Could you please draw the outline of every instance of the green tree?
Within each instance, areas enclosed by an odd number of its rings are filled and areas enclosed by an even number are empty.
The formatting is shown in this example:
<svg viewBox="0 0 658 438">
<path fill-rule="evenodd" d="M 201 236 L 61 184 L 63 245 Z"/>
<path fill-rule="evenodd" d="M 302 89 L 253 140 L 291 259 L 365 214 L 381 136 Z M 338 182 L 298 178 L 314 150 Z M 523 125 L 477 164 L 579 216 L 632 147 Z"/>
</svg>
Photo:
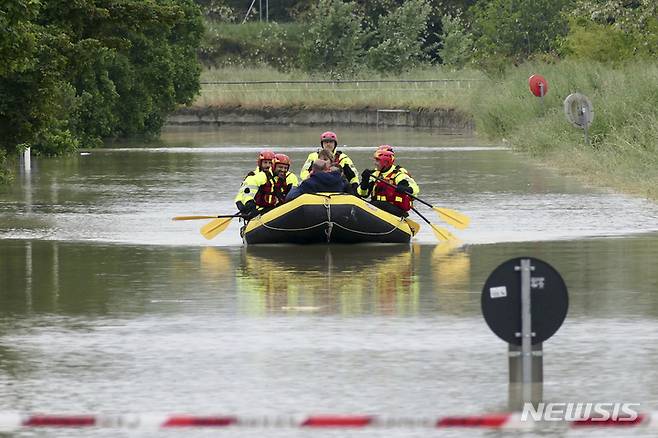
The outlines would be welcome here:
<svg viewBox="0 0 658 438">
<path fill-rule="evenodd" d="M 634 57 L 653 58 L 658 54 L 658 4 L 653 0 L 636 0 L 632 1 L 610 0 L 581 0 L 571 12 L 570 31 L 566 41 L 566 53 L 573 57 L 616 62 Z"/>
<path fill-rule="evenodd" d="M 309 13 L 310 24 L 305 36 L 305 42 L 300 50 L 301 65 L 308 71 L 321 71 L 333 76 L 338 76 L 355 72 L 358 68 L 363 54 L 362 46 L 364 35 L 361 25 L 363 17 L 359 14 L 356 3 L 339 0 L 321 0 Z"/>
<path fill-rule="evenodd" d="M 64 70 L 68 60 L 62 54 L 62 49 L 70 43 L 66 35 L 56 28 L 42 25 L 36 21 L 41 11 L 41 3 L 33 0 L 8 0 L 0 2 L 0 53 L 3 61 L 0 66 L 0 148 L 10 154 L 28 146 L 34 146 L 38 150 L 40 145 L 52 142 L 56 143 L 61 147 L 73 147 L 77 145 L 69 129 L 69 119 L 72 109 L 75 105 L 72 101 L 74 97 L 73 89 L 64 78 Z"/>
<path fill-rule="evenodd" d="M 105 137 L 135 134 L 153 135 L 159 132 L 167 114 L 180 104 L 189 103 L 198 91 L 200 70 L 196 55 L 203 29 L 200 11 L 194 0 L 51 0 L 44 2 L 37 0 L 0 0 L 0 149 L 10 154 L 28 146 L 41 153 L 55 154 L 74 149 L 79 145 L 94 146 Z"/>
<path fill-rule="evenodd" d="M 466 30 L 459 11 L 454 16 L 448 15 L 444 15 L 442 21 L 442 46 L 438 52 L 444 65 L 456 69 L 461 69 L 471 60 L 473 53 L 473 42 L 472 35 Z"/>
<path fill-rule="evenodd" d="M 568 31 L 567 20 L 564 13 L 565 7 L 571 4 L 572 0 L 492 0 L 477 3 L 470 9 L 472 30 L 475 38 L 476 56 L 483 61 L 489 58 L 510 59 L 516 62 L 520 62 L 528 58 L 531 54 L 548 53 L 555 50 L 558 45 L 560 38 L 565 36 Z"/>
<path fill-rule="evenodd" d="M 191 0 L 168 0 L 152 1 L 126 0 L 119 2 L 112 0 L 50 0 L 40 15 L 43 24 L 64 29 L 73 44 L 64 55 L 70 60 L 66 71 L 67 79 L 75 87 L 78 100 L 77 117 L 73 124 L 81 138 L 89 145 L 96 143 L 103 137 L 139 134 L 154 135 L 159 132 L 167 114 L 175 109 L 176 105 L 189 103 L 198 90 L 200 70 L 195 51 L 200 43 L 203 27 L 199 7 Z"/>
<path fill-rule="evenodd" d="M 368 65 L 378 71 L 394 73 L 411 69 L 427 58 L 423 50 L 423 46 L 426 36 L 427 22 L 432 9 L 427 0 L 406 0 L 404 4 L 379 19 L 375 33 L 375 43 L 367 52 Z"/>
</svg>

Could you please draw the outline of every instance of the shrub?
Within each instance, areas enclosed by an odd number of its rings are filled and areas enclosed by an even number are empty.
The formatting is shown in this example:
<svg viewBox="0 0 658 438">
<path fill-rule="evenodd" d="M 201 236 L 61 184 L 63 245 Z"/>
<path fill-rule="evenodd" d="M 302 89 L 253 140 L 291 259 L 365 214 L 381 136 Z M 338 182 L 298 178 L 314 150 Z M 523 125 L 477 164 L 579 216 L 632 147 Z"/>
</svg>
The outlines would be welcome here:
<svg viewBox="0 0 658 438">
<path fill-rule="evenodd" d="M 471 34 L 466 31 L 465 26 L 459 13 L 453 16 L 444 15 L 442 19 L 442 46 L 438 52 L 443 65 L 455 69 L 461 69 L 469 62 L 473 54 L 473 39 Z"/>
<path fill-rule="evenodd" d="M 337 0 L 320 0 L 317 6 L 311 9 L 309 16 L 311 23 L 304 37 L 305 41 L 300 52 L 300 61 L 303 68 L 308 72 L 321 71 L 335 77 L 345 74 L 352 74 L 359 69 L 363 51 L 362 46 L 364 35 L 361 24 L 363 18 L 359 13 L 356 3 Z"/>
<path fill-rule="evenodd" d="M 410 70 L 426 59 L 423 47 L 428 18 L 431 12 L 431 7 L 427 0 L 408 0 L 401 6 L 379 19 L 375 33 L 375 44 L 367 51 L 367 62 L 369 67 L 381 72 L 394 73 Z"/>
</svg>

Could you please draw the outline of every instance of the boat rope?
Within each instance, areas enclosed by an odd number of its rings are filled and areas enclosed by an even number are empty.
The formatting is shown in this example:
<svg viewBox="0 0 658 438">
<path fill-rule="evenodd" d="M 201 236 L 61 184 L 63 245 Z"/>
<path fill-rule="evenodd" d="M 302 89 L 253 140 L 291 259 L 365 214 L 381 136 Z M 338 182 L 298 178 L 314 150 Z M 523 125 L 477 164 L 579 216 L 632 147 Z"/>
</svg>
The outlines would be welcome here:
<svg viewBox="0 0 658 438">
<path fill-rule="evenodd" d="M 328 223 L 329 222 L 325 221 L 308 227 L 298 228 L 281 228 L 268 225 L 265 223 L 261 222 L 261 225 L 265 228 L 269 230 L 280 231 L 289 231 L 291 232 L 304 231 L 319 227 L 328 224 Z"/>
<path fill-rule="evenodd" d="M 327 242 L 328 244 L 331 240 L 331 233 L 333 229 L 333 223 L 331 220 L 331 197 L 329 196 L 325 196 L 324 201 L 324 205 L 327 211 L 328 225 L 327 230 L 326 228 L 325 233 L 327 237 Z"/>
<path fill-rule="evenodd" d="M 390 230 L 382 232 L 368 232 L 351 229 L 347 227 L 343 226 L 338 223 L 333 223 L 333 225 L 334 225 L 345 230 L 356 234 L 367 235 L 376 236 L 387 235 L 393 232 L 397 229 L 398 229 L 397 225 L 394 225 Z"/>
</svg>

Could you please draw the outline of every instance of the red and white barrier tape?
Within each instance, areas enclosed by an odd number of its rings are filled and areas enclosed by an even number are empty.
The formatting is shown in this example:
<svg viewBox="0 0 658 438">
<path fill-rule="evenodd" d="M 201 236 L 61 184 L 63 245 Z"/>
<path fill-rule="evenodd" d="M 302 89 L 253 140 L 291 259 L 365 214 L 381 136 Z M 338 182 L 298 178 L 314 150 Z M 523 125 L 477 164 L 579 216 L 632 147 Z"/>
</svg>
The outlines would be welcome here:
<svg viewBox="0 0 658 438">
<path fill-rule="evenodd" d="M 632 427 L 636 426 L 658 430 L 658 412 L 641 414 L 633 420 L 624 419 L 600 421 L 601 419 L 591 418 L 574 421 L 534 421 L 530 418 L 524 421 L 520 413 L 509 413 L 463 416 L 429 417 L 391 417 L 368 415 L 331 415 L 259 417 L 208 415 L 114 414 L 84 414 L 80 415 L 58 414 L 28 414 L 13 412 L 0 412 L 0 432 L 28 428 L 54 427 L 61 428 L 84 428 L 88 427 L 109 428 L 162 428 L 195 427 L 207 428 L 226 427 L 287 427 L 324 428 L 356 428 L 373 427 L 396 428 L 429 428 L 472 427 L 496 429 L 531 429 L 537 427 L 553 427 L 567 425 L 573 427 Z"/>
</svg>

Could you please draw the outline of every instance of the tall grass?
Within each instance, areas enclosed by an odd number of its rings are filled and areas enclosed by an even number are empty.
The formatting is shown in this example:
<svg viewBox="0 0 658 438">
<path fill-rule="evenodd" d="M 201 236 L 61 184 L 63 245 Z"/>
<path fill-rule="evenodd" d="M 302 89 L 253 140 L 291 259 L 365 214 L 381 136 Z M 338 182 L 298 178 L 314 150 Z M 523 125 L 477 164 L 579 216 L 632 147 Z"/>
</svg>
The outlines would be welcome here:
<svg viewBox="0 0 658 438">
<path fill-rule="evenodd" d="M 201 82 L 226 81 L 310 81 L 312 83 L 245 84 L 207 84 L 202 86 L 201 93 L 192 106 L 205 107 L 212 106 L 223 107 L 260 108 L 267 107 L 352 109 L 357 108 L 410 108 L 414 109 L 455 108 L 465 99 L 478 80 L 482 80 L 484 76 L 476 71 L 444 72 L 434 66 L 413 71 L 393 78 L 379 74 L 363 73 L 343 80 L 408 80 L 447 79 L 439 83 L 409 82 L 313 83 L 330 79 L 317 75 L 311 75 L 298 71 L 283 73 L 270 67 L 228 68 L 205 70 L 202 75 Z"/>
<path fill-rule="evenodd" d="M 658 97 L 658 63 L 635 63 L 616 68 L 603 65 L 572 62 L 563 62 L 558 64 L 527 64 L 510 70 L 503 78 L 486 82 L 470 96 L 467 111 L 475 116 L 477 132 L 491 138 L 506 138 L 515 150 L 526 151 L 567 172 L 577 174 L 595 182 L 654 199 L 658 198 Z M 595 117 L 589 131 L 591 139 L 590 145 L 585 144 L 583 131 L 570 125 L 566 120 L 563 110 L 563 100 L 572 92 L 579 92 L 589 97 L 593 104 Z M 539 98 L 530 95 L 526 79 L 533 73 L 540 73 L 548 80 L 549 89 L 542 108 Z"/>
</svg>

